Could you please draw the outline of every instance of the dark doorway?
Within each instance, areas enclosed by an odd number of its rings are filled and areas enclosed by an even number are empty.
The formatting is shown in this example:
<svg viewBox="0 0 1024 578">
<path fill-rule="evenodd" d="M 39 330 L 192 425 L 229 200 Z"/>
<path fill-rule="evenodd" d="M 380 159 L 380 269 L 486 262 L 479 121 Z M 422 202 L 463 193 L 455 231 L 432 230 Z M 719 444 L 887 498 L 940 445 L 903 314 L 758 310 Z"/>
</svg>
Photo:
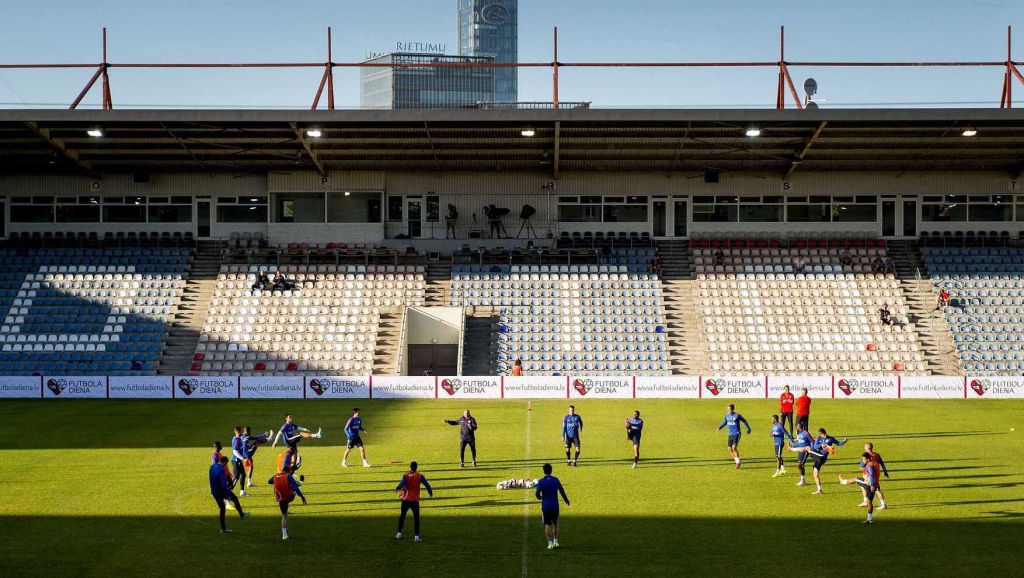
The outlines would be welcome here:
<svg viewBox="0 0 1024 578">
<path fill-rule="evenodd" d="M 896 204 L 894 200 L 882 200 L 882 237 L 892 237 L 896 235 L 896 219 L 895 210 Z"/>
<path fill-rule="evenodd" d="M 207 238 L 211 236 L 211 205 L 210 201 L 197 201 L 196 205 L 197 215 L 197 225 L 196 236 L 199 238 Z"/>
<path fill-rule="evenodd" d="M 666 201 L 653 201 L 653 237 L 666 237 L 666 224 L 667 216 Z"/>
<path fill-rule="evenodd" d="M 912 200 L 903 200 L 903 236 L 910 237 L 917 237 L 917 199 Z"/>
<path fill-rule="evenodd" d="M 456 375 L 458 368 L 458 344 L 452 344 L 428 344 L 422 345 L 408 344 L 408 375 L 412 376 L 431 375 Z"/>
</svg>

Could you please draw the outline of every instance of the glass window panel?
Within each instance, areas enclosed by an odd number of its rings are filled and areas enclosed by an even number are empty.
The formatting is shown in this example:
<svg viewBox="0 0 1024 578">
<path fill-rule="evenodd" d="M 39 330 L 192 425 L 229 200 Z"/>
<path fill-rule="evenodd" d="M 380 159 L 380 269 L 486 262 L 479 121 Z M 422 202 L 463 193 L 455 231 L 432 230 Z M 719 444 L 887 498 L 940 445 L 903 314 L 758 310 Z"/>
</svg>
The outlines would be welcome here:
<svg viewBox="0 0 1024 578">
<path fill-rule="evenodd" d="M 267 205 L 218 205 L 217 210 L 217 221 L 224 223 L 263 223 L 267 222 Z"/>
<path fill-rule="evenodd" d="M 695 205 L 693 209 L 693 221 L 698 222 L 737 222 L 738 218 L 738 205 Z"/>
<path fill-rule="evenodd" d="M 985 205 L 971 204 L 968 209 L 968 217 L 970 221 L 1010 221 L 1013 219 L 1012 210 L 1012 205 L 1008 204 L 989 204 Z"/>
<path fill-rule="evenodd" d="M 103 221 L 115 223 L 144 222 L 146 221 L 145 207 L 141 205 L 107 205 L 103 207 Z"/>
<path fill-rule="evenodd" d="M 68 205 L 66 206 L 58 206 L 56 209 L 56 222 L 61 223 L 91 223 L 100 221 L 100 205 Z"/>
<path fill-rule="evenodd" d="M 787 207 L 787 222 L 830 222 L 830 204 L 789 204 Z"/>
<path fill-rule="evenodd" d="M 439 222 L 439 197 L 431 195 L 426 197 L 426 222 Z"/>
<path fill-rule="evenodd" d="M 186 223 L 192 221 L 192 205 L 150 205 L 148 208 L 148 218 L 150 223 Z"/>
<path fill-rule="evenodd" d="M 50 206 L 12 205 L 10 208 L 10 222 L 29 223 L 52 223 L 54 220 L 54 208 Z"/>
<path fill-rule="evenodd" d="M 388 220 L 392 222 L 401 221 L 403 220 L 403 198 L 399 196 L 388 196 Z"/>
<path fill-rule="evenodd" d="M 844 204 L 833 204 L 833 222 L 875 222 L 877 219 L 877 204 Z"/>
<path fill-rule="evenodd" d="M 558 220 L 562 222 L 601 222 L 601 207 L 592 205 L 558 205 Z"/>
<path fill-rule="evenodd" d="M 932 222 L 966 221 L 967 217 L 967 205 L 961 203 L 955 204 L 946 203 L 938 204 L 929 204 L 927 203 L 922 205 L 922 220 Z"/>
<path fill-rule="evenodd" d="M 647 222 L 647 217 L 648 209 L 647 205 L 604 205 L 604 222 L 609 223 L 626 223 Z"/>
<path fill-rule="evenodd" d="M 338 194 L 328 195 L 328 211 L 327 216 L 328 222 L 337 223 L 381 223 L 381 192 L 351 192 L 346 195 Z M 428 197 L 428 205 L 430 198 L 438 197 Z"/>
<path fill-rule="evenodd" d="M 274 222 L 293 223 L 323 223 L 325 218 L 324 193 L 277 193 L 273 195 L 275 209 L 274 214 Z"/>
<path fill-rule="evenodd" d="M 779 204 L 743 204 L 739 206 L 739 220 L 743 222 L 781 222 L 783 213 L 783 205 Z"/>
</svg>

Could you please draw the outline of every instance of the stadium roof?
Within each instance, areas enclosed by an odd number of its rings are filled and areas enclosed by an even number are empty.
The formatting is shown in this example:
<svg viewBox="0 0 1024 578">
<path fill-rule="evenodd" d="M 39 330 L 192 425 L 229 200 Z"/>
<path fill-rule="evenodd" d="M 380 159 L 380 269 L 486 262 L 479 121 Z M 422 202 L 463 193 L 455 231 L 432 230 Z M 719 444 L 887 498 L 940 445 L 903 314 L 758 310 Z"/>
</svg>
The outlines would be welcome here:
<svg viewBox="0 0 1024 578">
<path fill-rule="evenodd" d="M 334 111 L 246 110 L 0 110 L 0 174 L 25 173 L 197 170 L 206 171 L 259 171 L 304 168 L 320 170 L 476 170 L 591 171 L 737 171 L 770 172 L 861 170 L 1004 170 L 1014 174 L 1024 169 L 1024 111 L 999 109 L 858 109 L 764 110 L 602 109 L 540 110 L 461 109 L 455 110 L 356 110 Z M 318 139 L 305 134 L 309 127 L 323 131 Z M 750 128 L 760 129 L 760 137 L 745 136 Z M 102 130 L 102 137 L 87 136 L 89 129 Z M 968 127 L 977 131 L 976 136 L 962 136 Z M 522 136 L 525 129 L 534 130 L 534 137 Z"/>
</svg>

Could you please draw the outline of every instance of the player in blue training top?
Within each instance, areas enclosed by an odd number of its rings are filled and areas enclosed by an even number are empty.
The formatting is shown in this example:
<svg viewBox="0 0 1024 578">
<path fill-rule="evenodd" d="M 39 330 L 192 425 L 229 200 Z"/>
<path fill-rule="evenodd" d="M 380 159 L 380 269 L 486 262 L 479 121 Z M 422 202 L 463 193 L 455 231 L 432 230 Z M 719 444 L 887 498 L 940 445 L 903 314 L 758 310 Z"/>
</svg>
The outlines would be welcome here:
<svg viewBox="0 0 1024 578">
<path fill-rule="evenodd" d="M 541 501 L 542 519 L 549 550 L 559 548 L 559 494 L 567 507 L 571 504 L 562 485 L 556 477 L 552 476 L 552 466 L 544 463 L 543 468 L 544 477 L 538 480 L 535 492 L 535 497 Z"/>
<path fill-rule="evenodd" d="M 718 427 L 716 431 L 720 431 L 724 427 L 728 426 L 728 449 L 734 460 L 736 469 L 741 468 L 741 461 L 738 447 L 741 437 L 741 432 L 740 423 L 745 424 L 748 435 L 752 432 L 749 424 L 741 414 L 736 413 L 734 404 L 728 404 L 728 411 L 725 415 L 723 421 Z"/>
<path fill-rule="evenodd" d="M 234 435 L 231 442 L 231 455 L 230 460 L 232 471 L 232 488 L 236 485 L 241 488 L 240 495 L 245 497 L 246 479 L 246 470 L 245 466 L 246 454 L 245 443 L 243 437 L 243 430 L 241 426 L 234 426 Z M 251 486 L 251 480 L 249 485 Z"/>
<path fill-rule="evenodd" d="M 773 439 L 774 444 L 775 456 L 777 460 L 777 469 L 772 477 L 776 477 L 785 473 L 785 468 L 783 456 L 784 439 L 787 438 L 793 443 L 794 439 L 781 423 L 778 415 L 773 415 L 770 435 Z"/>
<path fill-rule="evenodd" d="M 209 471 L 209 481 L 211 494 L 218 506 L 219 510 L 219 514 L 220 530 L 222 534 L 230 533 L 226 526 L 225 520 L 226 508 L 226 502 L 230 501 L 235 507 L 241 519 L 249 518 L 250 513 L 244 512 L 238 498 L 231 491 L 226 469 L 228 464 L 228 458 L 225 456 L 221 456 L 218 461 L 210 466 Z"/>
<path fill-rule="evenodd" d="M 804 427 L 799 421 L 796 425 L 797 436 L 788 450 L 799 453 L 797 460 L 798 467 L 800 474 L 800 478 L 795 485 L 800 486 L 805 485 L 805 464 L 809 454 L 809 450 L 815 441 Z"/>
<path fill-rule="evenodd" d="M 853 479 L 847 479 L 840 473 L 839 480 L 842 485 L 846 485 L 850 483 L 854 483 L 861 487 L 864 497 L 864 502 L 860 505 L 867 508 L 867 517 L 864 524 L 872 524 L 874 511 L 873 500 L 879 486 L 879 467 L 878 462 L 874 461 L 871 453 L 866 451 L 862 455 L 861 465 L 862 471 L 862 477 Z"/>
<path fill-rule="evenodd" d="M 369 468 L 370 464 L 367 462 L 364 444 L 361 438 L 361 433 L 366 431 L 362 425 L 361 412 L 359 408 L 353 408 L 352 415 L 345 424 L 344 428 L 347 439 L 347 445 L 341 465 L 343 467 L 348 467 L 346 461 L 351 451 L 354 447 L 358 447 L 361 455 L 363 467 Z"/>
<path fill-rule="evenodd" d="M 632 466 L 633 470 L 637 468 L 640 455 L 640 444 L 644 422 L 640 417 L 640 413 L 638 410 L 634 412 L 634 417 L 625 419 L 625 425 L 627 432 L 627 439 L 633 443 L 634 456 Z"/>
<path fill-rule="evenodd" d="M 813 458 L 814 464 L 812 473 L 816 484 L 816 491 L 811 494 L 818 495 L 822 494 L 822 487 L 820 477 L 820 471 L 830 455 L 835 453 L 835 447 L 846 445 L 847 439 L 839 440 L 829 435 L 824 428 L 819 428 L 819 434 L 815 439 L 808 451 Z"/>
<path fill-rule="evenodd" d="M 250 426 L 245 426 L 242 436 L 245 452 L 245 459 L 244 464 L 247 470 L 247 486 L 252 488 L 254 475 L 254 456 L 257 451 L 259 446 L 270 441 L 274 434 L 273 430 L 269 430 L 259 435 L 252 435 Z"/>
<path fill-rule="evenodd" d="M 565 449 L 567 465 L 577 466 L 581 449 L 580 434 L 583 428 L 583 419 L 576 413 L 574 405 L 570 405 L 568 414 L 563 418 L 562 439 Z M 570 460 L 570 453 L 573 446 L 575 446 L 575 456 Z"/>
<path fill-rule="evenodd" d="M 322 429 L 318 427 L 318 431 L 314 434 L 309 430 L 294 423 L 292 414 L 284 414 L 285 421 L 276 435 L 272 444 L 272 448 L 276 448 L 278 441 L 282 439 L 286 445 L 290 447 L 295 446 L 304 438 L 322 438 Z"/>
</svg>

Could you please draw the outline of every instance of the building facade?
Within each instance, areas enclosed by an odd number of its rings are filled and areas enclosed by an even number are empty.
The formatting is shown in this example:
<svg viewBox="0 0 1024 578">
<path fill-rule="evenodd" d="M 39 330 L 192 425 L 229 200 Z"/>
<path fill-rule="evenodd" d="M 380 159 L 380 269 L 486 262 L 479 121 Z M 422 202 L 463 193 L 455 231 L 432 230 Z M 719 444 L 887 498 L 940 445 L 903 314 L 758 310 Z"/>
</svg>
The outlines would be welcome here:
<svg viewBox="0 0 1024 578">
<path fill-rule="evenodd" d="M 433 67 L 407 66 L 411 64 L 430 63 L 492 63 L 494 58 L 417 53 L 391 53 L 364 61 L 373 64 L 400 64 L 406 66 L 366 66 L 361 69 L 361 107 L 370 109 L 437 108 L 459 108 L 475 106 L 479 102 L 493 101 L 495 92 L 495 69 L 488 67 Z"/>
<path fill-rule="evenodd" d="M 518 0 L 459 0 L 458 10 L 459 54 L 464 56 L 489 57 L 500 63 L 518 63 Z M 494 101 L 510 103 L 518 101 L 518 69 L 514 67 L 505 67 L 495 70 L 496 79 Z"/>
</svg>

